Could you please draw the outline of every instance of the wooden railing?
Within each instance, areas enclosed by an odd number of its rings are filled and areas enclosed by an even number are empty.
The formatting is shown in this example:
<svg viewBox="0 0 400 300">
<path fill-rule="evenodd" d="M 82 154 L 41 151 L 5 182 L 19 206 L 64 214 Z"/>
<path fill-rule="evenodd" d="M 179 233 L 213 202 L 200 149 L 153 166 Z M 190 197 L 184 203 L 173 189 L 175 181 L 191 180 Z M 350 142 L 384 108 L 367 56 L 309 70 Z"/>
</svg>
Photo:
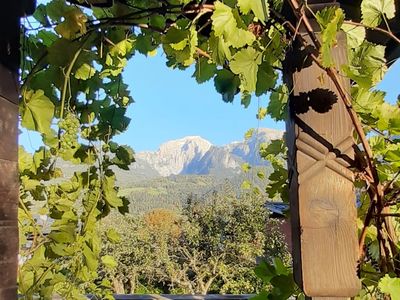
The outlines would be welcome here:
<svg viewBox="0 0 400 300">
<path fill-rule="evenodd" d="M 160 294 L 162 295 L 156 294 L 134 294 L 130 295 L 126 294 L 115 294 L 114 296 L 115 300 L 247 300 L 254 296 L 253 294 L 233 295 L 229 294 L 229 295 L 214 294 L 202 295 L 180 295 Z M 98 298 L 88 296 L 88 299 L 96 300 Z"/>
</svg>

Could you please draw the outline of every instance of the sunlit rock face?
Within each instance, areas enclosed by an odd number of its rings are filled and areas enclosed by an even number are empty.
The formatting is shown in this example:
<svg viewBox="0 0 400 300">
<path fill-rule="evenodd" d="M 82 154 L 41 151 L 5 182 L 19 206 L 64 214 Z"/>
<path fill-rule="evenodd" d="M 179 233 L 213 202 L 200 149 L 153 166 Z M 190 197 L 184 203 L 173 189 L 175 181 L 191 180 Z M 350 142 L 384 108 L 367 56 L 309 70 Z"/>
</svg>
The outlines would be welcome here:
<svg viewBox="0 0 400 300">
<path fill-rule="evenodd" d="M 239 142 L 232 142 L 224 147 L 232 154 L 240 158 L 244 161 L 254 166 L 267 164 L 264 160 L 262 160 L 259 154 L 259 148 L 262 143 L 267 143 L 272 140 L 282 138 L 283 131 L 272 129 L 264 128 L 260 128 L 255 130 L 251 138 L 247 140 Z"/>
<path fill-rule="evenodd" d="M 140 152 L 136 154 L 136 165 L 133 170 L 137 169 L 150 168 L 162 176 L 197 174 L 213 174 L 236 173 L 240 172 L 240 167 L 242 163 L 246 162 L 254 166 L 267 164 L 259 156 L 258 151 L 260 144 L 275 139 L 281 138 L 283 133 L 282 131 L 264 128 L 260 128 L 254 132 L 253 136 L 248 140 L 237 142 L 233 142 L 224 146 L 214 146 L 208 141 L 198 136 L 189 136 L 181 139 L 169 141 L 161 145 L 158 151 L 148 152 Z"/>
<path fill-rule="evenodd" d="M 181 139 L 169 141 L 161 145 L 158 151 L 152 152 L 141 152 L 137 154 L 137 157 L 144 160 L 148 163 L 162 176 L 177 175 L 181 173 L 185 168 L 189 164 L 193 161 L 200 160 L 211 147 L 213 145 L 208 141 L 198 136 L 189 136 Z"/>
</svg>

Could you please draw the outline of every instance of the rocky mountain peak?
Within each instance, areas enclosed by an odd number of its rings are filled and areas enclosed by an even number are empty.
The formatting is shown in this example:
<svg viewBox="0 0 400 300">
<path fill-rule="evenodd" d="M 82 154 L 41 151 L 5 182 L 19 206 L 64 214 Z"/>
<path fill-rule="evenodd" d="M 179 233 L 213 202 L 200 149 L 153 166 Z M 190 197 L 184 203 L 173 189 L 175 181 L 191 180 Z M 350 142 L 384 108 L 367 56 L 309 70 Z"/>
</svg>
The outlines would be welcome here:
<svg viewBox="0 0 400 300">
<path fill-rule="evenodd" d="M 145 152 L 139 152 L 136 156 L 136 160 L 138 165 L 142 163 L 150 167 L 162 176 L 186 174 L 233 173 L 240 172 L 240 167 L 243 162 L 247 162 L 253 165 L 262 165 L 267 163 L 259 158 L 258 149 L 260 144 L 275 139 L 282 138 L 283 131 L 265 128 L 260 128 L 255 131 L 250 139 L 238 142 L 233 142 L 227 145 L 219 147 L 213 146 L 210 142 L 199 136 L 189 136 L 179 139 L 168 141 L 162 144 L 157 151 Z"/>
<path fill-rule="evenodd" d="M 187 151 L 191 152 L 192 151 L 196 152 L 203 153 L 207 152 L 212 145 L 210 142 L 204 139 L 199 136 L 188 136 L 183 138 L 166 142 L 162 144 L 157 152 L 162 155 L 170 156 L 174 153 L 179 153 Z"/>
<path fill-rule="evenodd" d="M 179 139 L 170 141 L 163 143 L 157 151 L 153 152 L 141 152 L 137 154 L 137 158 L 145 160 L 148 163 L 163 176 L 176 175 L 180 174 L 191 161 L 200 159 L 212 146 L 210 142 L 198 136 L 190 136 Z"/>
</svg>

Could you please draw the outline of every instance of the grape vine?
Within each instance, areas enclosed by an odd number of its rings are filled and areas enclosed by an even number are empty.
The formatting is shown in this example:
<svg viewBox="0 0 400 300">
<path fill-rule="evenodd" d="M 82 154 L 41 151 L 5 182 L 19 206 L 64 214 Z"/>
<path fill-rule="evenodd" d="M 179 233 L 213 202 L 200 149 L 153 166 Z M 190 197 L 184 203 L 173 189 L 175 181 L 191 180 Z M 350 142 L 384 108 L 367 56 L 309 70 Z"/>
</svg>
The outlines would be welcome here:
<svg viewBox="0 0 400 300">
<path fill-rule="evenodd" d="M 246 108 L 254 96 L 266 99 L 257 116 L 261 119 L 268 115 L 277 120 L 285 120 L 290 91 L 279 79 L 282 73 L 286 51 L 296 43 L 312 49 L 305 58 L 316 63 L 335 84 L 351 118 L 356 131 L 358 165 L 354 170 L 357 178 L 356 185 L 360 193 L 359 223 L 360 227 L 360 272 L 364 287 L 358 299 L 384 294 L 396 299 L 400 293 L 400 276 L 398 232 L 400 189 L 400 106 L 385 101 L 385 93 L 376 89 L 387 69 L 395 61 L 385 59 L 385 46 L 368 39 L 368 32 L 373 31 L 389 40 L 388 45 L 400 45 L 399 35 L 391 29 L 397 13 L 395 0 L 362 0 L 361 19 L 355 21 L 346 16 L 347 11 L 335 5 L 314 13 L 304 0 L 233 0 L 215 1 L 165 0 L 161 1 L 123 0 L 108 1 L 110 7 L 98 7 L 90 0 L 53 0 L 45 4 L 39 4 L 31 20 L 24 23 L 20 117 L 21 127 L 40 132 L 44 145 L 32 155 L 20 147 L 20 256 L 19 289 L 29 300 L 38 295 L 47 298 L 56 293 L 67 299 L 81 299 L 84 293 L 100 294 L 103 299 L 111 299 L 110 282 L 97 280 L 99 263 L 113 269 L 116 263 L 111 256 L 100 257 L 100 243 L 96 223 L 113 210 L 127 212 L 127 200 L 118 195 L 113 167 L 128 169 L 135 157 L 131 148 L 113 143 L 113 137 L 125 131 L 131 121 L 126 115 L 127 107 L 134 101 L 122 74 L 128 60 L 139 54 L 152 55 L 157 51 L 164 51 L 168 67 L 181 70 L 195 65 L 194 78 L 200 84 L 212 79 L 224 102 L 232 102 L 240 93 L 240 101 Z M 286 149 L 281 141 L 261 147 L 261 155 L 272 160 L 275 170 L 269 177 L 268 196 L 279 195 L 286 200 L 287 174 L 281 160 Z M 331 54 L 340 30 L 347 35 L 349 63 L 337 69 Z M 80 164 L 82 169 L 72 174 L 63 169 L 63 161 Z M 351 95 L 342 87 L 339 79 L 342 75 L 352 80 Z M 289 270 L 275 264 L 273 276 L 288 276 Z M 311 14 L 320 26 L 320 40 L 310 21 Z M 298 33 L 301 26 L 306 29 L 306 38 Z"/>
</svg>

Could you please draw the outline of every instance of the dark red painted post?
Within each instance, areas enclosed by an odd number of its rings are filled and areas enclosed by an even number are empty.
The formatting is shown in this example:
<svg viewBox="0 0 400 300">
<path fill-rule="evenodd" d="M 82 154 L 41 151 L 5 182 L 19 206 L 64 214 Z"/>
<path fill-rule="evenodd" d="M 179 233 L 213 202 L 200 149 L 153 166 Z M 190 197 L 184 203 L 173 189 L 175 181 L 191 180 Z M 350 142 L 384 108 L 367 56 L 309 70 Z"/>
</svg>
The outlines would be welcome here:
<svg viewBox="0 0 400 300">
<path fill-rule="evenodd" d="M 18 257 L 18 217 L 17 213 L 19 192 L 18 167 L 18 74 L 20 55 L 20 18 L 26 13 L 31 13 L 35 2 L 30 0 L 2 1 L 0 11 L 0 300 L 8 300 L 17 299 L 17 279 Z"/>
</svg>

